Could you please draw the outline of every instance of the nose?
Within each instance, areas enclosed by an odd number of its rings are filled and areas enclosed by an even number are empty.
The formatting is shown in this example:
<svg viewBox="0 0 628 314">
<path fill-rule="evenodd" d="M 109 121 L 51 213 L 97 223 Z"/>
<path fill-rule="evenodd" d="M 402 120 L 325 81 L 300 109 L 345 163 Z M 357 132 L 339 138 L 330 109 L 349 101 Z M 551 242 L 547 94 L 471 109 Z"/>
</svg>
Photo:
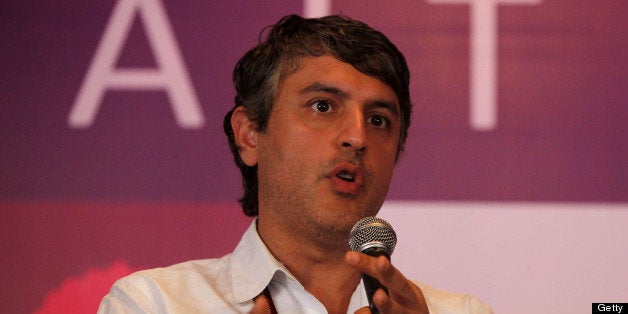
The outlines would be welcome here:
<svg viewBox="0 0 628 314">
<path fill-rule="evenodd" d="M 357 153 L 365 151 L 367 147 L 367 139 L 364 113 L 358 110 L 355 110 L 348 114 L 343 120 L 340 127 L 337 141 L 343 150 L 352 150 Z"/>
</svg>

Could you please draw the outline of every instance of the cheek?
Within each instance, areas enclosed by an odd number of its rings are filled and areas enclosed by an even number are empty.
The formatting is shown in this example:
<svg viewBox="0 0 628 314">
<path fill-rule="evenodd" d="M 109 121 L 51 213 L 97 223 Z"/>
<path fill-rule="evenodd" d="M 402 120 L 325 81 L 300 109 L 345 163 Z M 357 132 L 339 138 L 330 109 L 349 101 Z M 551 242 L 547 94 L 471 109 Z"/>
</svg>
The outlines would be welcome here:
<svg viewBox="0 0 628 314">
<path fill-rule="evenodd" d="M 377 175 L 379 179 L 383 184 L 383 185 L 387 186 L 389 185 L 392 178 L 393 173 L 394 169 L 394 164 L 386 163 L 384 164 L 380 164 L 380 166 L 378 170 L 378 175 Z"/>
<path fill-rule="evenodd" d="M 386 149 L 378 150 L 375 154 L 374 164 L 372 165 L 377 173 L 377 178 L 383 182 L 388 182 L 391 180 L 396 163 L 396 157 L 395 159 L 396 151 L 396 146 L 394 147 L 390 147 Z"/>
<path fill-rule="evenodd" d="M 295 129 L 282 129 L 286 132 L 275 132 L 261 137 L 258 142 L 259 156 L 258 166 L 260 171 L 267 171 L 269 175 L 282 176 L 293 176 L 302 172 L 302 168 L 307 167 L 313 162 L 312 157 L 316 155 L 313 143 L 307 141 L 306 137 Z"/>
</svg>

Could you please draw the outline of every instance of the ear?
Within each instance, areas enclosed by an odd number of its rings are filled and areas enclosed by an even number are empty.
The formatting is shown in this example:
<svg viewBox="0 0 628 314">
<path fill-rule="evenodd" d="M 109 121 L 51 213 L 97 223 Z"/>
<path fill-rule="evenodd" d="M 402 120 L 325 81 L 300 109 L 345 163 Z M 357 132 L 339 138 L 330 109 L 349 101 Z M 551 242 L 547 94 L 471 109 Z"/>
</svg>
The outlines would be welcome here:
<svg viewBox="0 0 628 314">
<path fill-rule="evenodd" d="M 231 125 L 233 129 L 235 141 L 239 149 L 239 153 L 241 158 L 245 164 L 252 167 L 256 165 L 258 160 L 257 141 L 258 133 L 256 129 L 256 126 L 248 117 L 243 106 L 239 106 L 235 108 L 231 117 Z"/>
</svg>

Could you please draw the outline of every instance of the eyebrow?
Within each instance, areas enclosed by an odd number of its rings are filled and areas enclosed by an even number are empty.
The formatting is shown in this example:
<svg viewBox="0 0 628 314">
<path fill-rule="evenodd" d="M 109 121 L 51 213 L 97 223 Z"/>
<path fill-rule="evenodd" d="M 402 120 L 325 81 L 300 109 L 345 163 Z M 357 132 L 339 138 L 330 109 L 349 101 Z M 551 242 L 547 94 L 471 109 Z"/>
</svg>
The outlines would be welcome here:
<svg viewBox="0 0 628 314">
<path fill-rule="evenodd" d="M 340 89 L 336 87 L 324 84 L 318 82 L 314 82 L 316 83 L 311 84 L 304 88 L 300 91 L 300 94 L 306 94 L 312 92 L 324 92 L 332 94 L 337 96 L 343 99 L 345 99 L 349 98 L 349 94 Z"/>
<path fill-rule="evenodd" d="M 336 87 L 324 84 L 319 82 L 315 82 L 300 90 L 299 94 L 306 94 L 312 92 L 324 92 L 332 94 L 337 96 L 344 100 L 349 98 L 350 96 L 348 93 Z M 377 108 L 382 108 L 386 109 L 390 111 L 394 114 L 398 116 L 400 115 L 398 106 L 394 102 L 390 102 L 385 100 L 375 100 L 368 103 L 366 107 Z"/>
</svg>

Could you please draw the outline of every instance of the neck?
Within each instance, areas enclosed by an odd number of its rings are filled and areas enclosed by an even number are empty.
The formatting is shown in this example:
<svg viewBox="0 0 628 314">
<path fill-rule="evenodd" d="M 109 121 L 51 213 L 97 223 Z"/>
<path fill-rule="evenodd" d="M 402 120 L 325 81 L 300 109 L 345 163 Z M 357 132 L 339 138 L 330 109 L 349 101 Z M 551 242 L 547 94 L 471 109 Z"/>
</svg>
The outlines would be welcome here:
<svg viewBox="0 0 628 314">
<path fill-rule="evenodd" d="M 284 230 L 278 230 L 277 225 L 273 223 L 274 219 L 270 219 L 260 216 L 258 220 L 258 232 L 260 237 L 274 257 L 284 265 L 306 290 L 319 300 L 326 308 L 329 313 L 346 313 L 352 295 L 360 280 L 360 273 L 356 271 L 347 264 L 344 259 L 346 248 L 340 247 L 334 245 L 326 246 L 317 241 L 309 239 L 305 236 Z"/>
</svg>

